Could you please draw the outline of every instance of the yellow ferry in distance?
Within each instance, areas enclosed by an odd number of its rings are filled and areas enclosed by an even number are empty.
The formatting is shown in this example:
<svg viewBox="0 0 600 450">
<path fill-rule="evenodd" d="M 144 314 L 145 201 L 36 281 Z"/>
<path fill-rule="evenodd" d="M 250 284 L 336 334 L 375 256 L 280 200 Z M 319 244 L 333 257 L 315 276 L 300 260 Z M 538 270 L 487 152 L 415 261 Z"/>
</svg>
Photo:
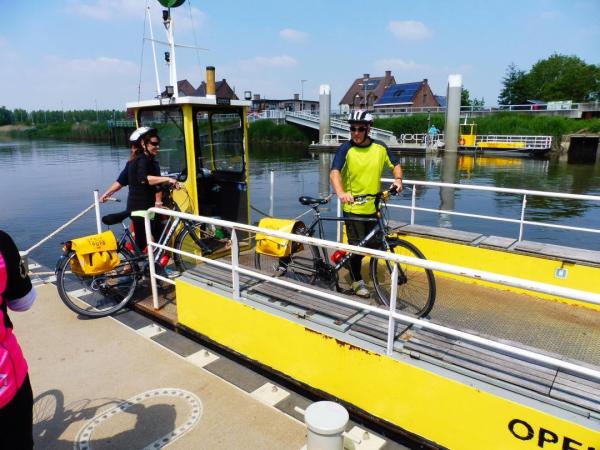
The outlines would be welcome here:
<svg viewBox="0 0 600 450">
<path fill-rule="evenodd" d="M 477 135 L 477 124 L 473 122 L 468 124 L 466 121 L 460 125 L 458 145 L 460 150 L 467 151 L 484 152 L 488 153 L 490 152 L 506 154 L 515 154 L 537 156 L 541 156 L 550 151 L 552 143 L 552 136 L 546 136 L 503 135 Z"/>
</svg>

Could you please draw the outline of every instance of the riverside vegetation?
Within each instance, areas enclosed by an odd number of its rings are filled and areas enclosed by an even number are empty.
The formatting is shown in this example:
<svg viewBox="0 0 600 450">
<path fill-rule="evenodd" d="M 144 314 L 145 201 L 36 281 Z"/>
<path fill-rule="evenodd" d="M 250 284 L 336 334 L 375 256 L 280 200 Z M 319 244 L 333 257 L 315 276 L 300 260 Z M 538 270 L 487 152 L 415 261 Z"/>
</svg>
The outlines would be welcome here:
<svg viewBox="0 0 600 450">
<path fill-rule="evenodd" d="M 563 135 L 580 132 L 600 133 L 600 119 L 574 119 L 556 116 L 531 115 L 505 112 L 499 112 L 492 115 L 475 119 L 478 134 L 519 135 L 551 135 L 556 143 L 560 141 Z M 30 120 L 18 121 L 0 128 L 0 132 L 12 138 L 23 139 L 49 139 L 103 142 L 110 141 L 111 132 L 107 120 L 63 120 L 58 119 L 52 123 L 35 123 Z M 272 143 L 291 143 L 306 144 L 318 139 L 317 131 L 304 129 L 288 124 L 277 124 L 268 120 L 252 122 L 249 129 L 249 138 L 251 142 Z M 373 126 L 392 131 L 397 136 L 406 133 L 425 133 L 429 125 L 434 124 L 443 134 L 445 118 L 443 114 L 428 114 L 414 114 L 416 115 L 376 119 Z M 125 118 L 125 112 L 118 112 L 117 120 Z M 68 112 L 76 117 L 78 112 Z M 114 113 L 110 111 L 111 119 Z"/>
</svg>

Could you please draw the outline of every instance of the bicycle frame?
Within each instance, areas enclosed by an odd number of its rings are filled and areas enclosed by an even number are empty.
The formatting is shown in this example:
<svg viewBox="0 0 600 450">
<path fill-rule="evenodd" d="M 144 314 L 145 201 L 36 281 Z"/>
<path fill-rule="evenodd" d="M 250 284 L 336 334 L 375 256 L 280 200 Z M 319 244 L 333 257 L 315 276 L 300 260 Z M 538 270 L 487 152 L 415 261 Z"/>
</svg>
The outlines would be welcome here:
<svg viewBox="0 0 600 450">
<path fill-rule="evenodd" d="M 318 230 L 318 237 L 322 239 L 324 235 L 323 221 L 346 222 L 346 221 L 357 222 L 376 222 L 376 224 L 370 232 L 356 245 L 359 247 L 365 247 L 368 242 L 380 232 L 382 235 L 382 242 L 384 250 L 389 250 L 389 245 L 386 238 L 386 225 L 381 212 L 381 208 L 379 208 L 376 217 L 368 218 L 346 217 L 322 217 L 318 206 L 314 206 L 313 209 L 315 218 L 308 228 L 308 235 L 313 237 L 315 229 Z M 328 265 L 334 268 L 337 273 L 347 262 L 352 254 L 348 253 L 337 263 L 333 265 L 329 264 L 329 257 L 327 248 L 318 249 L 321 259 Z"/>
</svg>

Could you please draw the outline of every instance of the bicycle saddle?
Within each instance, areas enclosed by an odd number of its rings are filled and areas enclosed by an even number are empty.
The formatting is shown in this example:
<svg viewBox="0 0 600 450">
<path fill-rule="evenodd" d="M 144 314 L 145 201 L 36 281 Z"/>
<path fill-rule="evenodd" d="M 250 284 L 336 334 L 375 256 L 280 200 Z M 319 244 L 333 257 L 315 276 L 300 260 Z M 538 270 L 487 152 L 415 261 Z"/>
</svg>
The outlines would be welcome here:
<svg viewBox="0 0 600 450">
<path fill-rule="evenodd" d="M 307 196 L 303 196 L 299 197 L 299 202 L 303 205 L 309 206 L 310 205 L 318 205 L 327 204 L 329 200 L 326 198 L 315 198 Z"/>
<path fill-rule="evenodd" d="M 123 212 L 114 213 L 106 215 L 102 217 L 102 222 L 106 225 L 111 226 L 109 225 L 114 225 L 118 223 L 120 223 L 125 219 L 130 216 L 130 215 L 129 211 L 121 211 Z"/>
</svg>

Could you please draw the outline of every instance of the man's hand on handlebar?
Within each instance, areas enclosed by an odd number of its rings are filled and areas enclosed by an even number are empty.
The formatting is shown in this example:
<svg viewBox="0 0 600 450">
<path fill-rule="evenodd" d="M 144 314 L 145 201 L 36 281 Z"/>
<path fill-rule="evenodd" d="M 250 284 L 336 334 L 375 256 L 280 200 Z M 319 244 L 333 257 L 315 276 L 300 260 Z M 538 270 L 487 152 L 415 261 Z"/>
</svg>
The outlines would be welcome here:
<svg viewBox="0 0 600 450">
<path fill-rule="evenodd" d="M 354 203 L 354 199 L 353 195 L 347 192 L 342 192 L 344 193 L 338 194 L 338 196 L 339 200 L 343 203 Z"/>
<path fill-rule="evenodd" d="M 401 178 L 395 178 L 393 182 L 390 186 L 389 191 L 390 194 L 397 194 L 401 193 L 403 189 L 403 185 L 402 180 Z"/>
</svg>

